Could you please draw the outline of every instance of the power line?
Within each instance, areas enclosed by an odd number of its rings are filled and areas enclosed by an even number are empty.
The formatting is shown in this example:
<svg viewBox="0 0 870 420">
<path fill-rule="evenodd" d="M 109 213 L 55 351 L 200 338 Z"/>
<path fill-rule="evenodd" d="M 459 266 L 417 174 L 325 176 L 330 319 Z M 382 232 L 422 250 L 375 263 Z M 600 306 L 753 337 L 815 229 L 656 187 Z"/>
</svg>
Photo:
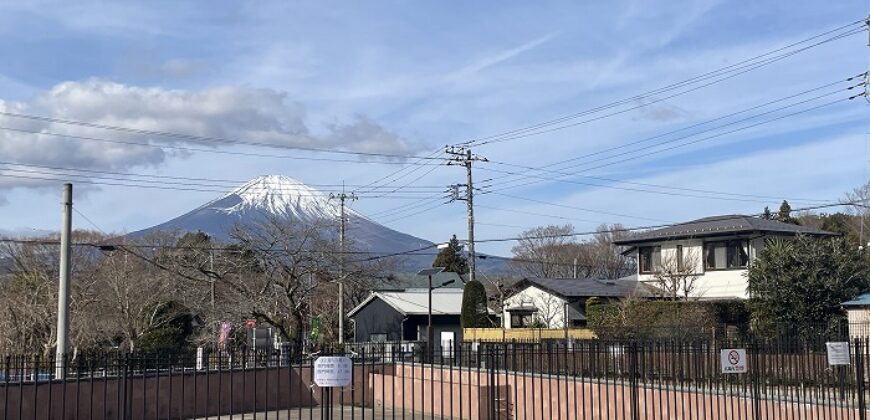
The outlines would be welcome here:
<svg viewBox="0 0 870 420">
<path fill-rule="evenodd" d="M 590 153 L 562 160 L 538 167 L 528 169 L 536 171 L 545 172 L 545 168 L 564 165 L 568 163 L 645 143 L 706 125 L 778 103 L 786 101 L 842 83 L 862 77 L 866 73 L 829 83 L 794 94 L 780 98 L 701 122 L 653 136 L 616 146 L 606 148 Z M 774 112 L 786 109 L 804 102 L 798 102 L 772 110 L 762 114 L 757 114 L 749 117 L 691 133 L 669 141 L 672 142 L 734 125 Z M 843 88 L 847 91 L 859 86 L 864 83 Z M 512 164 L 493 162 L 497 164 L 512 166 Z M 515 174 L 519 177 L 526 174 Z M 580 164 L 569 166 L 574 168 Z M 820 98 L 816 97 L 808 101 Z M 502 177 L 497 179 L 510 178 Z"/>
<path fill-rule="evenodd" d="M 156 245 L 142 244 L 77 242 L 70 245 L 92 247 L 99 249 L 114 248 L 121 248 L 132 253 L 131 248 L 192 250 L 244 252 L 244 249 L 237 247 L 217 247 L 213 246 L 205 247 L 160 244 Z M 562 238 L 584 236 L 605 233 L 622 233 L 634 231 L 665 228 L 682 225 L 687 222 L 630 227 L 623 227 L 615 229 L 598 229 L 593 231 L 575 232 L 563 234 L 543 235 L 538 237 L 545 238 Z M 420 254 L 420 252 L 436 248 L 438 244 L 432 244 L 426 246 L 404 251 L 385 253 L 350 262 L 365 262 L 398 256 L 409 255 L 436 255 L 434 254 Z M 0 238 L 0 243 L 7 243 L 25 245 L 59 245 L 60 241 L 56 239 L 26 239 Z M 808 211 L 834 207 L 859 205 L 861 200 L 791 209 L 795 212 Z M 317 250 L 307 250 L 303 249 L 298 252 L 306 252 L 319 253 L 326 252 L 363 255 L 377 253 L 373 251 L 353 251 Z M 483 243 L 517 241 L 525 239 L 523 236 L 514 237 L 496 238 L 479 240 L 475 242 Z M 720 220 L 729 220 L 741 215 L 729 215 L 706 219 L 711 221 Z M 254 249 L 258 252 L 270 252 L 281 253 L 287 251 L 276 249 Z M 486 255 L 485 258 L 507 259 L 512 258 Z M 742 215 L 749 217 L 760 217 L 761 213 Z M 546 262 L 534 260 L 516 260 L 520 262 Z M 148 258 L 139 255 L 135 255 L 141 258 Z"/>
<path fill-rule="evenodd" d="M 643 154 L 636 156 L 632 156 L 618 160 L 583 169 L 572 174 L 574 175 L 642 158 L 695 144 L 763 125 L 797 115 L 813 111 L 839 103 L 845 102 L 863 94 L 845 98 L 839 99 L 790 113 L 752 124 L 709 136 L 653 151 L 645 150 L 638 150 L 626 152 L 605 158 L 570 166 L 568 168 L 587 165 L 600 161 L 622 156 L 643 152 Z M 671 143 L 691 137 L 691 135 L 662 142 L 657 144 L 656 147 Z M 509 186 L 502 189 L 519 187 L 542 182 L 539 180 Z M 766 115 L 773 111 L 765 113 Z M 561 180 L 564 176 L 558 178 Z"/>
<path fill-rule="evenodd" d="M 180 186 L 136 184 L 121 182 L 122 181 L 128 181 L 120 178 L 119 182 L 105 181 L 97 181 L 89 179 L 76 179 L 75 182 L 81 184 L 136 188 L 159 190 L 212 193 L 227 194 L 230 192 L 225 189 L 214 189 Z M 59 182 L 68 181 L 70 178 L 62 178 L 66 175 L 50 174 L 58 177 L 33 176 L 29 175 L 18 175 L 6 173 L 0 173 L 0 178 L 9 178 Z M 319 197 L 326 198 L 325 194 L 302 194 L 294 192 L 286 192 L 292 190 L 288 189 L 283 190 L 279 189 L 275 190 L 270 188 L 262 187 L 263 190 L 269 191 L 274 195 L 282 196 L 305 197 Z M 381 196 L 376 198 L 393 199 L 397 199 L 418 200 L 422 197 L 428 197 L 429 192 L 420 192 L 416 194 L 428 194 L 423 196 L 417 195 L 401 195 Z M 405 194 L 415 194 L 410 191 Z"/>
<path fill-rule="evenodd" d="M 859 20 L 834 29 L 745 60 L 679 82 L 600 106 L 521 128 L 486 137 L 479 138 L 461 143 L 468 145 L 482 145 L 513 140 L 563 129 L 586 123 L 626 112 L 691 92 L 729 79 L 753 70 L 763 67 L 823 44 L 863 32 L 867 28 L 850 29 L 845 32 L 802 48 L 754 63 L 757 60 L 851 27 L 858 25 L 863 21 Z M 695 83 L 733 72 L 737 72 L 704 85 L 694 87 L 690 89 L 634 107 L 591 119 L 547 129 L 540 130 L 547 127 L 629 103 Z"/>
<path fill-rule="evenodd" d="M 297 150 L 313 152 L 361 156 L 368 157 L 377 157 L 405 159 L 428 159 L 420 156 L 372 152 L 349 151 L 343 150 L 281 144 L 246 141 L 221 137 L 207 136 L 141 129 L 66 119 L 5 111 L 0 111 L 0 115 L 43 122 L 115 131 L 131 134 L 163 137 L 195 142 L 202 144 L 218 143 L 225 144 Z M 67 135 L 42 132 L 35 133 L 70 137 Z"/>
<path fill-rule="evenodd" d="M 680 223 L 673 223 L 631 227 L 626 227 L 615 229 L 604 229 L 592 231 L 578 232 L 574 232 L 567 234 L 541 235 L 537 238 L 557 238 L 583 236 L 604 233 L 618 233 L 642 230 L 657 229 L 677 226 L 687 223 L 684 222 Z M 798 212 L 816 210 L 826 208 L 846 206 L 853 206 L 861 201 L 854 201 L 821 205 L 792 209 L 792 212 Z M 493 238 L 489 239 L 477 240 L 478 243 L 486 243 L 507 242 L 516 241 L 524 239 L 521 235 L 517 237 Z M 754 214 L 732 215 L 717 217 L 707 218 L 708 221 L 725 220 L 730 220 L 737 216 L 756 217 L 760 217 L 763 213 L 756 213 Z"/>
<path fill-rule="evenodd" d="M 233 155 L 262 158 L 336 162 L 360 163 L 365 164 L 378 164 L 407 165 L 407 162 L 398 160 L 369 160 L 306 157 L 291 155 L 282 155 L 212 149 L 205 149 L 163 144 L 144 143 L 77 135 L 57 133 L 48 131 L 29 130 L 18 128 L 0 126 L 0 130 L 16 132 L 37 135 L 44 135 L 61 138 L 99 142 L 160 149 L 177 150 L 189 152 L 206 153 L 226 155 Z M 394 159 L 416 158 L 420 158 L 415 156 L 394 155 Z M 434 165 L 425 163 L 415 163 L 415 165 Z M 352 152 L 347 152 L 350 154 L 357 154 Z"/>
<path fill-rule="evenodd" d="M 127 177 L 124 175 L 113 176 L 93 175 L 89 173 L 98 171 L 88 171 L 84 174 L 75 173 L 77 169 L 54 169 L 50 170 L 10 168 L 6 169 L 0 168 L 0 171 L 13 172 L 30 173 L 62 177 L 66 176 L 93 179 L 101 179 L 113 181 L 135 182 L 140 183 L 164 185 L 177 185 L 191 187 L 198 187 L 219 188 L 221 192 L 230 189 L 237 189 L 240 184 L 228 185 L 220 183 L 185 182 L 166 180 L 161 177 L 156 180 L 152 179 L 149 175 L 137 175 L 135 176 L 146 179 L 138 179 Z M 297 186 L 289 186 L 285 185 L 277 186 L 262 186 L 256 185 L 246 187 L 246 190 L 251 189 L 264 189 L 272 191 L 296 191 L 305 190 L 314 185 L 304 184 Z M 421 190 L 412 190 L 404 192 L 424 193 L 428 194 L 433 191 L 433 187 L 419 187 Z M 319 189 L 316 191 L 340 191 L 340 189 L 334 188 L 328 189 Z M 381 192 L 375 191 L 376 193 L 387 194 L 392 192 Z M 1 162 L 0 166 L 8 166 Z M 14 165 L 27 167 L 28 165 Z M 39 168 L 39 166 L 33 166 Z"/>
<path fill-rule="evenodd" d="M 588 223 L 601 224 L 604 222 L 590 220 L 580 219 L 576 218 L 537 212 L 506 208 L 477 204 L 476 207 L 496 211 L 507 212 L 527 215 L 551 218 L 563 220 L 570 222 L 581 222 Z"/>
<path fill-rule="evenodd" d="M 747 198 L 727 197 L 731 195 L 741 196 L 739 194 L 706 190 L 695 190 L 703 193 L 723 195 L 724 196 L 710 195 L 704 195 L 692 194 L 668 191 L 659 191 L 640 188 L 622 187 L 610 185 L 605 185 L 559 178 L 547 177 L 531 175 L 522 175 L 525 177 L 538 179 L 542 181 L 551 181 L 601 188 L 643 193 L 695 198 L 745 202 L 764 203 L 768 202 L 772 199 L 779 200 L 784 197 L 761 196 L 769 200 L 764 200 L 760 198 Z M 684 188 L 663 186 L 654 184 L 647 184 L 612 180 L 612 182 L 620 182 L 630 184 L 638 184 L 656 188 L 686 190 L 693 190 Z M 826 200 L 810 200 L 790 198 L 784 198 L 789 201 L 798 202 L 829 202 Z M 482 170 L 512 175 L 516 175 L 519 173 L 486 168 Z M 485 191 L 480 194 L 487 194 L 492 192 Z M 573 174 L 565 174 L 569 176 Z"/>
<path fill-rule="evenodd" d="M 148 174 L 80 168 L 75 168 L 28 163 L 5 161 L 0 161 L 0 165 L 5 166 L 17 166 L 66 171 L 90 173 L 114 175 L 128 177 L 137 177 L 161 179 L 189 181 L 201 181 L 219 184 L 229 184 L 228 187 L 234 187 L 248 182 L 251 180 L 205 178 L 172 176 L 155 174 Z M 305 183 L 305 186 L 323 188 L 328 188 L 341 187 L 346 184 L 318 184 Z M 415 185 L 413 188 L 440 190 L 444 187 L 440 185 Z M 375 189 L 382 189 L 393 188 L 393 185 L 384 185 L 371 188 Z M 361 185 L 349 184 L 345 185 L 348 187 L 357 187 Z"/>
<path fill-rule="evenodd" d="M 504 197 L 509 198 L 541 204 L 557 207 L 574 210 L 597 214 L 602 214 L 612 216 L 651 221 L 662 221 L 664 220 L 640 216 L 636 216 L 625 214 L 592 209 L 556 203 L 540 200 L 524 197 L 496 192 L 490 192 L 493 194 Z"/>
<path fill-rule="evenodd" d="M 410 214 L 404 215 L 399 217 L 391 218 L 385 221 L 385 223 L 393 222 L 411 217 L 424 213 L 434 210 L 443 206 L 447 203 L 437 203 L 436 205 L 428 207 L 422 210 L 417 211 Z"/>
</svg>

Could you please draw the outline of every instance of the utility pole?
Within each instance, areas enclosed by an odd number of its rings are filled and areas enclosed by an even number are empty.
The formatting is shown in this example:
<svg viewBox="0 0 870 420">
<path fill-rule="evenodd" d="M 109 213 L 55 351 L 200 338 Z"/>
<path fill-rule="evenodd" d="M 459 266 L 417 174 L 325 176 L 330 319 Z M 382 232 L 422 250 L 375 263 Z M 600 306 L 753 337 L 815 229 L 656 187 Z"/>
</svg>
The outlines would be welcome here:
<svg viewBox="0 0 870 420">
<path fill-rule="evenodd" d="M 214 250 L 210 248 L 209 253 L 209 257 L 210 283 L 210 298 L 211 308 L 213 312 L 215 309 L 215 284 L 214 261 Z"/>
<path fill-rule="evenodd" d="M 344 296 L 345 254 L 346 232 L 346 221 L 345 204 L 347 200 L 355 201 L 358 197 L 352 192 L 346 195 L 343 182 L 342 187 L 342 192 L 339 194 L 330 194 L 330 199 L 338 199 L 340 202 L 340 234 L 339 238 L 340 242 L 340 260 L 338 290 L 338 310 L 339 314 L 338 321 L 338 328 L 339 332 L 338 336 L 339 344 L 344 343 Z"/>
<path fill-rule="evenodd" d="M 474 281 L 476 278 L 476 256 L 474 244 L 474 227 L 473 188 L 472 165 L 474 161 L 482 161 L 486 163 L 487 159 L 473 154 L 470 148 L 450 146 L 446 148 L 446 153 L 451 156 L 448 165 L 460 165 L 466 168 L 467 181 L 464 185 L 466 189 L 466 193 L 464 198 L 459 198 L 458 189 L 462 184 L 452 186 L 454 193 L 453 200 L 463 200 L 467 202 L 468 243 L 469 263 L 469 281 Z"/>
<path fill-rule="evenodd" d="M 63 379 L 65 375 L 65 358 L 67 353 L 69 320 L 68 316 L 69 302 L 69 285 L 71 269 L 70 241 L 72 221 L 72 183 L 65 183 L 63 189 L 63 201 L 60 256 L 58 302 L 57 329 L 56 364 L 55 379 Z"/>
</svg>

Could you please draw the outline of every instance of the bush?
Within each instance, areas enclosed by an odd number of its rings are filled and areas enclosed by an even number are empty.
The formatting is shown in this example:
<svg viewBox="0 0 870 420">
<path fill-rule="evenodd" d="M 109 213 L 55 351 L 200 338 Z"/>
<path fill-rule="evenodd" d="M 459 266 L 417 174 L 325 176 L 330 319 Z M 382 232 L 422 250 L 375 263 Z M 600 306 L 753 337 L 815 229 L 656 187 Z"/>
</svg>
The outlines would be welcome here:
<svg viewBox="0 0 870 420">
<path fill-rule="evenodd" d="M 588 325 L 600 338 L 611 339 L 658 339 L 663 338 L 686 339 L 700 339 L 709 338 L 716 334 L 724 334 L 724 325 L 735 325 L 744 332 L 749 319 L 749 312 L 743 301 L 726 301 L 696 302 L 674 301 L 626 301 L 617 303 L 603 304 L 598 301 L 592 302 L 587 301 L 586 312 Z"/>
</svg>

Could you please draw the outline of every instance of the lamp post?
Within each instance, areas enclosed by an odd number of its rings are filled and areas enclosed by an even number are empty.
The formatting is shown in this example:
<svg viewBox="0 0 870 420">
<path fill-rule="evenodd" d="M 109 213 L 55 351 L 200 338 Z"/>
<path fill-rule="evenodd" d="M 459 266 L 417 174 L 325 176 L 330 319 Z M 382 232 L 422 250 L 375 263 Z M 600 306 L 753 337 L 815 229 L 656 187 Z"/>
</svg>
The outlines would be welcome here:
<svg viewBox="0 0 870 420">
<path fill-rule="evenodd" d="M 434 351 L 434 342 L 433 344 L 434 336 L 432 326 L 432 291 L 435 289 L 432 285 L 432 276 L 443 271 L 445 267 L 434 267 L 421 270 L 416 274 L 428 277 L 428 311 L 427 334 L 427 348 L 428 358 L 431 362 Z M 442 287 L 454 282 L 451 280 L 437 287 Z"/>
</svg>

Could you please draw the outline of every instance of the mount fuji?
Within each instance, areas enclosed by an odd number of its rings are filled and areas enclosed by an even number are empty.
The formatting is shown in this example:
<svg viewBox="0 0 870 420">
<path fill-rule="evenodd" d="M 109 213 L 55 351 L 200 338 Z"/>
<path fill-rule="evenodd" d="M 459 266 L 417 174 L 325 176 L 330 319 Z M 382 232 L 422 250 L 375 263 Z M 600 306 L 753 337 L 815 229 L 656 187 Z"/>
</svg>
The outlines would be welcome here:
<svg viewBox="0 0 870 420">
<path fill-rule="evenodd" d="M 234 226 L 253 226 L 267 218 L 273 217 L 309 224 L 325 220 L 340 221 L 340 204 L 338 200 L 330 200 L 329 196 L 288 176 L 278 175 L 268 175 L 255 178 L 221 197 L 180 216 L 155 226 L 131 233 L 132 237 L 140 237 L 156 231 L 202 232 L 220 241 L 230 242 L 230 232 Z M 432 242 L 394 230 L 371 220 L 353 209 L 346 208 L 347 226 L 347 236 L 356 250 L 371 252 L 378 255 L 405 253 L 427 247 L 431 248 L 401 258 L 403 271 L 415 271 L 430 266 L 437 252 Z"/>
</svg>

